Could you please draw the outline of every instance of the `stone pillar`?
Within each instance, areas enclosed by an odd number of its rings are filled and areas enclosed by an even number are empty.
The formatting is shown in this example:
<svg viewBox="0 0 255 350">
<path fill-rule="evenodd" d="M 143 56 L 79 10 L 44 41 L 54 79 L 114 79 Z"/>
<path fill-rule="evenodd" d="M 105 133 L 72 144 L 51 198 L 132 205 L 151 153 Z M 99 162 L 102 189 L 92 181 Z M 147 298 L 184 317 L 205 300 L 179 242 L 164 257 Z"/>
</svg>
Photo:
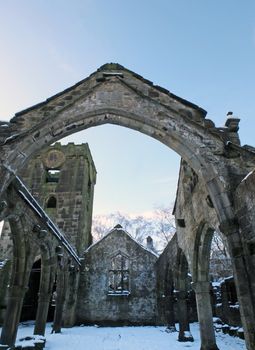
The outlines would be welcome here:
<svg viewBox="0 0 255 350">
<path fill-rule="evenodd" d="M 66 327 L 71 327 L 75 325 L 76 317 L 76 309 L 78 293 L 79 279 L 79 269 L 74 266 L 70 266 L 69 269 L 67 281 L 68 287 L 67 296 L 65 301 L 64 310 L 64 314 L 63 325 Z"/>
<path fill-rule="evenodd" d="M 43 335 L 44 337 L 46 325 L 49 307 L 50 302 L 52 293 L 53 283 L 54 283 L 55 271 L 52 266 L 45 264 L 46 265 L 42 265 L 41 275 L 40 288 L 38 298 L 38 305 L 37 309 L 35 326 L 34 330 L 34 334 L 39 335 Z"/>
<path fill-rule="evenodd" d="M 24 254 L 25 250 L 21 243 L 18 248 L 18 244 L 17 242 L 14 251 L 14 257 L 12 265 L 12 271 L 10 287 L 9 286 L 7 301 L 7 307 L 3 326 L 0 340 L 0 344 L 7 345 L 11 347 L 15 344 L 18 328 L 21 313 L 25 294 L 26 294 L 29 277 L 32 266 L 33 256 L 28 254 L 25 257 Z M 18 221 L 12 222 L 14 228 L 13 232 L 18 236 L 22 231 Z M 26 240 L 23 238 L 23 242 L 22 243 Z"/>
<path fill-rule="evenodd" d="M 63 316 L 64 303 L 65 299 L 65 273 L 63 268 L 60 268 L 57 275 L 56 299 L 56 304 L 53 324 L 52 333 L 61 333 L 61 329 Z"/>
<path fill-rule="evenodd" d="M 251 252 L 246 252 L 243 247 L 240 237 L 239 233 L 233 229 L 232 232 L 228 230 L 227 236 L 230 253 L 232 262 L 232 266 L 234 271 L 234 276 L 237 293 L 238 300 L 240 305 L 240 312 L 241 316 L 242 324 L 244 331 L 246 346 L 248 350 L 255 350 L 255 292 L 254 288 L 255 284 L 255 279 L 254 268 L 255 264 L 252 260 Z"/>
<path fill-rule="evenodd" d="M 210 293 L 210 282 L 206 281 L 199 281 L 192 284 L 195 291 L 198 317 L 200 328 L 201 346 L 201 350 L 218 350 L 216 342 L 215 334 L 213 324 L 213 320 L 211 304 Z"/>
<path fill-rule="evenodd" d="M 192 334 L 190 332 L 189 320 L 187 302 L 187 292 L 185 291 L 178 291 L 176 294 L 177 298 L 178 308 L 178 312 L 179 330 L 178 341 L 183 342 L 190 341 L 194 341 Z"/>
<path fill-rule="evenodd" d="M 51 293 L 49 294 L 45 294 L 39 293 L 38 304 L 37 310 L 36 317 L 34 332 L 35 335 L 40 335 L 44 336 L 45 335 L 45 331 L 48 313 L 49 305 L 51 297 Z"/>
<path fill-rule="evenodd" d="M 9 292 L 8 299 L 6 314 L 2 330 L 1 336 L 0 343 L 4 345 L 12 346 L 15 344 L 18 328 L 24 297 L 27 289 L 23 286 L 16 285 L 12 285 Z"/>
<path fill-rule="evenodd" d="M 174 307 L 174 296 L 172 295 L 170 295 L 165 297 L 165 312 L 167 324 L 167 331 L 170 332 L 176 332 L 175 322 Z"/>
<path fill-rule="evenodd" d="M 1 271 L 0 272 L 0 318 L 0 325 L 3 325 L 5 317 L 7 305 L 7 294 L 8 286 L 10 283 L 10 279 L 12 267 L 11 261 L 9 259 L 5 264 Z"/>
</svg>

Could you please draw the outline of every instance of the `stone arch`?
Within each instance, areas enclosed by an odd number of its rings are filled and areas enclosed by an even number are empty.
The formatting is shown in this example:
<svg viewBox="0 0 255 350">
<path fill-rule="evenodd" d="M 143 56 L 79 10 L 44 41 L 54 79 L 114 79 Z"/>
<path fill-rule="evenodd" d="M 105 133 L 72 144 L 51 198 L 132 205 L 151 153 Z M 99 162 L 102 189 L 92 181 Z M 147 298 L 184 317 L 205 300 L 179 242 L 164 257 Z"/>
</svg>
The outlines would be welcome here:
<svg viewBox="0 0 255 350">
<path fill-rule="evenodd" d="M 6 208 L 5 197 L 6 189 L 19 169 L 23 167 L 28 159 L 46 146 L 68 135 L 87 128 L 108 123 L 130 128 L 141 132 L 158 140 L 178 153 L 193 169 L 199 178 L 205 185 L 209 195 L 209 203 L 216 211 L 221 231 L 233 241 L 232 253 L 240 281 L 239 286 L 244 285 L 248 277 L 250 285 L 254 282 L 243 258 L 242 242 L 240 237 L 239 226 L 234 213 L 232 197 L 237 185 L 249 172 L 255 166 L 255 154 L 238 145 L 238 122 L 229 120 L 224 128 L 216 128 L 211 120 L 205 119 L 206 112 L 199 107 L 174 95 L 166 90 L 154 85 L 140 76 L 116 64 L 108 64 L 101 67 L 87 79 L 37 105 L 19 113 L 8 123 L 0 123 L 0 216 L 4 217 Z M 250 324 L 254 324 L 254 312 L 250 315 L 253 297 L 249 296 L 249 302 L 243 297 L 243 307 L 247 305 L 245 313 L 253 320 Z M 246 326 L 250 336 L 249 344 L 254 344 L 254 330 Z"/>
<path fill-rule="evenodd" d="M 100 68 L 87 79 L 35 106 L 16 114 L 16 115 L 2 132 L 0 127 L 0 141 L 2 140 L 3 155 L 1 172 L 2 184 L 1 193 L 5 189 L 13 174 L 24 165 L 28 158 L 44 147 L 70 134 L 95 126 L 110 123 L 136 130 L 154 138 L 176 151 L 182 158 L 186 160 L 207 185 L 208 190 L 221 222 L 234 218 L 229 199 L 225 186 L 226 170 L 218 156 L 226 155 L 226 142 L 229 138 L 229 129 L 218 130 L 210 120 L 205 119 L 206 112 L 201 108 L 155 85 L 136 74 L 117 64 L 106 64 Z"/>
<path fill-rule="evenodd" d="M 226 222 L 221 222 L 219 217 L 217 218 L 216 211 L 211 200 L 208 201 L 208 193 L 204 182 L 199 177 L 197 183 L 192 191 L 189 185 L 192 181 L 190 181 L 190 173 L 185 164 L 181 164 L 180 175 L 175 210 L 176 223 L 178 239 L 179 244 L 186 254 L 193 277 L 194 285 L 194 289 L 196 293 L 197 304 L 201 305 L 200 318 L 206 320 L 207 317 L 209 325 L 212 317 L 207 314 L 203 316 L 203 311 L 210 310 L 209 281 L 209 262 L 211 239 L 214 228 L 223 232 L 228 245 L 234 274 L 240 307 L 242 323 L 244 329 L 247 348 L 252 350 L 255 344 L 254 331 L 254 291 L 251 287 L 254 283 L 254 274 L 248 271 L 252 271 L 246 259 L 253 255 L 245 254 L 245 236 L 237 216 L 232 221 Z M 235 197 L 236 186 L 233 186 L 231 195 Z M 177 220 L 186 218 L 181 227 Z M 208 334 L 205 321 L 205 326 L 203 332 L 207 337 Z M 241 221 L 250 228 L 242 216 Z M 246 181 L 241 181 L 242 186 Z M 208 345 L 205 338 L 205 346 Z M 254 236 L 254 232 L 249 231 Z M 207 296 L 205 301 L 202 299 Z"/>
<path fill-rule="evenodd" d="M 193 265 L 193 269 L 192 274 L 194 282 L 199 281 L 209 281 L 209 262 L 210 258 L 211 244 L 213 236 L 215 230 L 206 223 L 200 223 L 197 233 L 194 246 Z"/>
<path fill-rule="evenodd" d="M 47 231 L 37 224 L 37 217 L 33 216 L 33 212 L 27 212 L 27 208 L 17 195 L 13 186 L 10 186 L 6 192 L 7 207 L 6 212 L 6 218 L 8 219 L 11 232 L 13 254 L 12 265 L 12 271 L 9 291 L 7 301 L 7 309 L 2 331 L 1 336 L 1 343 L 12 346 L 15 341 L 19 322 L 22 311 L 22 307 L 25 295 L 28 289 L 30 276 L 31 276 L 32 266 L 40 260 L 41 262 L 41 268 L 40 281 L 37 277 L 35 289 L 31 294 L 35 302 L 33 312 L 28 315 L 29 319 L 34 316 L 36 310 L 36 316 L 35 334 L 44 334 L 53 282 L 55 278 L 55 269 L 56 261 L 55 246 L 59 243 L 54 237 L 47 234 Z M 39 293 L 38 304 L 36 295 L 38 291 L 39 286 Z"/>
</svg>

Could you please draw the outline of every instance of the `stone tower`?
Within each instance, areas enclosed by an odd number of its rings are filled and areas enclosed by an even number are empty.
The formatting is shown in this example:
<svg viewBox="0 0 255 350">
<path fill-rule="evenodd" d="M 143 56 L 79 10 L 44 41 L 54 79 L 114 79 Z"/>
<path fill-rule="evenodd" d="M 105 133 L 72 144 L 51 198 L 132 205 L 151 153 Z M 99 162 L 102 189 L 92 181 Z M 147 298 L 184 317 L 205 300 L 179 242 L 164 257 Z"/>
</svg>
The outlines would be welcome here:
<svg viewBox="0 0 255 350">
<path fill-rule="evenodd" d="M 27 166 L 22 171 L 19 175 L 29 190 L 42 207 L 53 220 L 76 250 L 79 256 L 92 242 L 91 228 L 94 188 L 96 181 L 96 169 L 89 149 L 88 144 L 75 145 L 73 142 L 63 146 L 59 143 L 55 143 L 54 145 L 47 148 L 29 161 Z M 0 258 L 7 258 L 10 256 L 12 243 L 11 244 L 9 225 L 5 222 L 0 241 Z"/>
</svg>

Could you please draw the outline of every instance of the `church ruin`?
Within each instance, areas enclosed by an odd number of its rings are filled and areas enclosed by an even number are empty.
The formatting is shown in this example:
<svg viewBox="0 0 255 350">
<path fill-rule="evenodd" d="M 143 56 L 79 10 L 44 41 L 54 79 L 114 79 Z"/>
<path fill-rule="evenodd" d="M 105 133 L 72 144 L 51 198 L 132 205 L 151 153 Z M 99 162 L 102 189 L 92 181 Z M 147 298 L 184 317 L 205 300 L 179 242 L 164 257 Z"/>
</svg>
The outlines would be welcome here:
<svg viewBox="0 0 255 350">
<path fill-rule="evenodd" d="M 17 329 L 30 272 L 35 259 L 34 253 L 41 256 L 41 271 L 40 290 L 37 312 L 40 316 L 36 321 L 35 334 L 44 335 L 52 284 L 57 274 L 56 290 L 59 302 L 55 306 L 54 332 L 60 331 L 63 313 L 68 309 L 69 315 L 65 319 L 66 326 L 74 324 L 76 302 L 82 262 L 81 253 L 90 242 L 88 237 L 83 236 L 79 242 L 75 241 L 71 233 L 76 224 L 75 215 L 70 223 L 70 236 L 63 236 L 61 230 L 61 217 L 69 210 L 69 204 L 63 202 L 63 209 L 56 221 L 48 217 L 46 211 L 54 211 L 56 203 L 61 200 L 54 192 L 41 204 L 36 201 L 36 190 L 29 191 L 17 175 L 26 168 L 29 160 L 50 145 L 66 136 L 90 127 L 109 123 L 127 127 L 141 132 L 156 139 L 175 151 L 182 157 L 177 195 L 174 212 L 176 223 L 176 258 L 173 278 L 180 293 L 180 309 L 185 316 L 185 281 L 187 269 L 191 272 L 201 336 L 201 350 L 217 350 L 213 326 L 210 299 L 209 262 L 210 244 L 214 230 L 220 231 L 226 238 L 230 252 L 247 349 L 255 350 L 255 316 L 254 235 L 255 151 L 253 147 L 240 145 L 238 134 L 239 119 L 229 113 L 224 127 L 216 127 L 212 121 L 206 118 L 206 111 L 158 86 L 117 64 L 106 64 L 84 80 L 39 104 L 16 114 L 8 123 L 0 122 L 0 219 L 9 221 L 13 244 L 13 258 L 11 280 L 6 305 L 8 317 L 5 317 L 0 343 L 7 348 L 15 343 Z M 44 164 L 51 187 L 57 189 L 58 165 L 49 165 L 51 161 L 58 161 L 58 157 L 53 153 Z M 91 192 L 95 181 L 95 177 L 91 176 Z M 72 288 L 64 288 L 69 284 Z M 79 167 L 76 174 L 80 175 Z"/>
</svg>

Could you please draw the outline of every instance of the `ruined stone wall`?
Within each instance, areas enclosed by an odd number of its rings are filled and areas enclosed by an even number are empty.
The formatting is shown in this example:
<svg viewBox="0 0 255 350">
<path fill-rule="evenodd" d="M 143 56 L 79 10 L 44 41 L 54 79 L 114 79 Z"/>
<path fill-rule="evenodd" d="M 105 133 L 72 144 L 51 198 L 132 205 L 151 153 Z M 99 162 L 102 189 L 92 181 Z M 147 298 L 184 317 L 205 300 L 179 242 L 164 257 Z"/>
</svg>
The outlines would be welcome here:
<svg viewBox="0 0 255 350">
<path fill-rule="evenodd" d="M 124 324 L 155 324 L 157 316 L 156 281 L 156 275 L 155 264 L 157 257 L 155 254 L 145 249 L 135 241 L 124 231 L 120 228 L 113 230 L 105 237 L 86 251 L 84 255 L 84 260 L 81 271 L 77 310 L 77 323 Z M 120 253 L 128 259 L 129 279 L 129 286 L 126 286 L 125 290 L 114 293 L 110 288 L 110 271 L 112 268 L 112 260 L 115 255 Z"/>
<path fill-rule="evenodd" d="M 195 245 L 197 234 L 200 228 L 201 224 L 207 222 L 211 228 L 216 230 L 218 227 L 218 219 L 211 200 L 206 189 L 205 185 L 190 166 L 182 159 L 179 178 L 178 189 L 174 212 L 175 216 L 178 244 L 184 253 L 188 262 L 191 274 L 193 271 L 194 254 L 196 251 Z"/>
<path fill-rule="evenodd" d="M 215 306 L 215 316 L 219 317 L 222 321 L 224 323 L 230 326 L 237 326 L 241 327 L 241 323 L 240 312 L 239 304 L 237 298 L 237 293 L 233 276 L 230 276 L 222 281 L 219 287 L 217 295 L 217 303 Z"/>
</svg>

